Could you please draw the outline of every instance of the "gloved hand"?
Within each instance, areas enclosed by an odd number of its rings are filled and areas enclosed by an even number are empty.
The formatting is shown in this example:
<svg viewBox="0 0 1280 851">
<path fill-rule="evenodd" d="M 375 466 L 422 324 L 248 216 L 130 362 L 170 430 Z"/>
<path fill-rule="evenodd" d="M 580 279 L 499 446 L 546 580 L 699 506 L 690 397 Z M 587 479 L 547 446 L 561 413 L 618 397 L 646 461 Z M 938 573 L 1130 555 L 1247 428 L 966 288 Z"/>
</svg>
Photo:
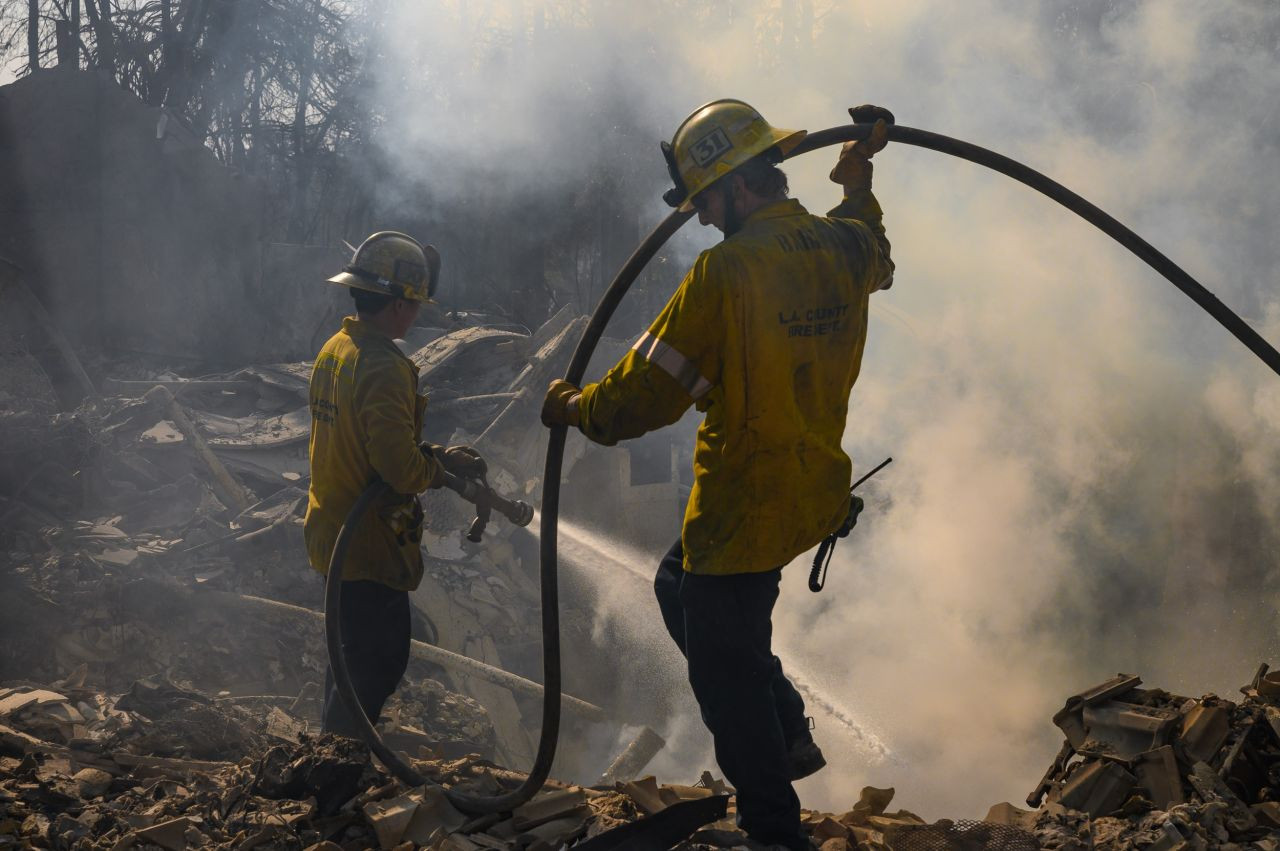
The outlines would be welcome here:
<svg viewBox="0 0 1280 851">
<path fill-rule="evenodd" d="M 838 161 L 829 176 L 831 181 L 843 186 L 847 193 L 870 188 L 873 172 L 870 158 L 888 145 L 888 125 L 894 124 L 894 116 L 888 109 L 872 105 L 863 105 L 849 109 L 849 114 L 855 123 L 874 123 L 871 133 L 867 139 L 844 143 Z"/>
<path fill-rule="evenodd" d="M 541 412 L 541 420 L 544 425 L 550 427 L 557 425 L 578 426 L 581 420 L 578 406 L 581 394 L 580 388 L 561 378 L 550 383 Z"/>
<path fill-rule="evenodd" d="M 487 475 L 487 464 L 478 451 L 467 445 L 453 445 L 444 449 L 441 459 L 445 469 L 453 475 L 465 478 L 479 479 Z"/>
<path fill-rule="evenodd" d="M 476 479 L 484 477 L 487 473 L 487 464 L 479 453 L 474 448 L 464 445 L 457 445 L 446 447 L 437 444 L 423 443 L 420 447 L 424 453 L 434 457 L 448 473 L 458 477 Z M 443 484 L 433 481 L 430 487 L 439 487 Z"/>
<path fill-rule="evenodd" d="M 882 120 L 887 124 L 891 125 L 895 123 L 895 118 L 892 112 L 886 108 L 870 104 L 865 104 L 855 107 L 849 108 L 848 112 L 854 123 L 871 123 Z"/>
</svg>

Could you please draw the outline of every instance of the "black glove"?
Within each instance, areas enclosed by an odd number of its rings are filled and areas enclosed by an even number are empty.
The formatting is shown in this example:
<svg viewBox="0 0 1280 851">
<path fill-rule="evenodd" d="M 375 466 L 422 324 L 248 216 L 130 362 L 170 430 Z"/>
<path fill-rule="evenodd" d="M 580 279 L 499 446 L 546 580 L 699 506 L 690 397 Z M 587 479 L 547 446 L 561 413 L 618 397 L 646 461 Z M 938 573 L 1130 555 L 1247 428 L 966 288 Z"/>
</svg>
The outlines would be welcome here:
<svg viewBox="0 0 1280 851">
<path fill-rule="evenodd" d="M 479 479 L 487 475 L 487 464 L 479 453 L 474 448 L 464 445 L 457 445 L 446 447 L 435 444 L 423 443 L 421 447 L 423 451 L 436 459 L 448 473 L 461 478 Z"/>
<path fill-rule="evenodd" d="M 887 124 L 892 125 L 896 122 L 892 112 L 886 108 L 869 104 L 865 104 L 847 109 L 854 123 L 874 123 L 878 120 L 883 120 Z"/>
<path fill-rule="evenodd" d="M 830 180 L 844 187 L 847 195 L 860 190 L 869 189 L 871 185 L 873 169 L 869 159 L 888 145 L 888 126 L 894 123 L 894 115 L 887 109 L 869 104 L 848 109 L 849 113 L 855 123 L 873 123 L 872 131 L 866 139 L 844 143 L 838 161 L 829 176 Z"/>
</svg>

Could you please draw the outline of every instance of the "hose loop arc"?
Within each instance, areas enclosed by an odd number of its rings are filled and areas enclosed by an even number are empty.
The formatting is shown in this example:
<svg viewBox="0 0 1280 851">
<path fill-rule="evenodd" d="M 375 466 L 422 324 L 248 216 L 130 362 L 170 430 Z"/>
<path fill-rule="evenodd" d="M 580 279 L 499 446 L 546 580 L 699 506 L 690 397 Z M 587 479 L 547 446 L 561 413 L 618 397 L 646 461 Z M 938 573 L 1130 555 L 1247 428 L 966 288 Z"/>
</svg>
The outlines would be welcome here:
<svg viewBox="0 0 1280 851">
<path fill-rule="evenodd" d="M 988 149 L 939 134 L 899 125 L 889 126 L 889 141 L 936 151 L 992 169 L 1038 191 L 1090 222 L 1153 268 L 1207 312 L 1275 372 L 1280 375 L 1280 352 L 1190 275 L 1124 225 L 1085 199 L 1032 168 Z M 459 809 L 470 814 L 506 813 L 535 796 L 549 776 L 557 745 L 561 714 L 561 673 L 558 592 L 557 535 L 560 484 L 566 437 L 565 426 L 551 427 L 545 459 L 540 524 L 540 583 L 544 671 L 543 716 L 538 750 L 528 776 L 516 790 L 497 796 L 482 797 L 446 790 L 449 800 Z M 330 664 L 339 693 L 350 714 L 357 718 L 368 746 L 398 779 L 415 786 L 429 782 L 387 748 L 360 709 L 341 651 L 338 590 L 350 535 L 386 486 L 379 481 L 359 496 L 339 534 L 330 563 L 325 592 L 326 632 Z M 645 237 L 614 278 L 592 314 L 575 349 L 564 379 L 580 386 L 589 362 L 606 326 L 634 281 L 671 236 L 693 216 L 694 212 L 672 211 Z M 871 124 L 849 124 L 811 133 L 787 155 L 788 159 L 829 146 L 867 138 Z"/>
</svg>

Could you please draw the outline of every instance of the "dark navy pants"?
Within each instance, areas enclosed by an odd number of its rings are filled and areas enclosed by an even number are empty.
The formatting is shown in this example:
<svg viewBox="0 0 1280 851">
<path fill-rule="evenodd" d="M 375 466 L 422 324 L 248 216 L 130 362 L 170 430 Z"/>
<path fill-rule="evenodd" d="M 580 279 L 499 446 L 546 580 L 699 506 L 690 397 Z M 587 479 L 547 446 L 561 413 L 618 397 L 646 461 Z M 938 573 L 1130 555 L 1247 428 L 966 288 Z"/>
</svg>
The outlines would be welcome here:
<svg viewBox="0 0 1280 851">
<path fill-rule="evenodd" d="M 800 806 L 789 779 L 788 747 L 810 737 L 802 698 L 784 674 L 779 659 L 771 652 L 772 610 L 778 596 L 781 568 L 761 573 L 718 575 L 685 573 L 682 546 L 678 540 L 661 562 L 653 585 L 667 629 L 687 659 L 689 679 L 704 721 L 713 737 L 716 760 L 729 783 L 736 789 L 739 825 L 754 840 L 803 850 L 811 847 L 800 828 Z"/>
<path fill-rule="evenodd" d="M 396 590 L 377 582 L 362 580 L 341 582 L 341 628 L 343 652 L 354 689 L 366 716 L 376 725 L 385 702 L 396 689 L 407 667 L 410 648 L 411 624 L 408 592 Z M 341 701 L 331 670 L 327 669 L 322 730 L 360 739 L 359 729 Z"/>
</svg>

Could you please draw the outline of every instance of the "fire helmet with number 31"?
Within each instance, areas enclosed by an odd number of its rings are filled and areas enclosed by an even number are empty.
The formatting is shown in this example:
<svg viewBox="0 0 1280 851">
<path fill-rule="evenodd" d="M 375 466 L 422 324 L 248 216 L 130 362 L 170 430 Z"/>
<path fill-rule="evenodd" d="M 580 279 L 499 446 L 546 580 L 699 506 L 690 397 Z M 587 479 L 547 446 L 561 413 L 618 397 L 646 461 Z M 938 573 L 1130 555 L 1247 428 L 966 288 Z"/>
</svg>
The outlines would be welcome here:
<svg viewBox="0 0 1280 851">
<path fill-rule="evenodd" d="M 806 131 L 795 131 L 772 127 L 754 108 L 742 101 L 734 99 L 720 99 L 699 107 L 677 128 L 671 143 L 663 142 L 662 147 L 674 185 L 662 198 L 671 206 L 687 211 L 692 210 L 692 199 L 717 180 L 756 156 L 776 148 L 778 162 L 806 136 Z"/>
</svg>

